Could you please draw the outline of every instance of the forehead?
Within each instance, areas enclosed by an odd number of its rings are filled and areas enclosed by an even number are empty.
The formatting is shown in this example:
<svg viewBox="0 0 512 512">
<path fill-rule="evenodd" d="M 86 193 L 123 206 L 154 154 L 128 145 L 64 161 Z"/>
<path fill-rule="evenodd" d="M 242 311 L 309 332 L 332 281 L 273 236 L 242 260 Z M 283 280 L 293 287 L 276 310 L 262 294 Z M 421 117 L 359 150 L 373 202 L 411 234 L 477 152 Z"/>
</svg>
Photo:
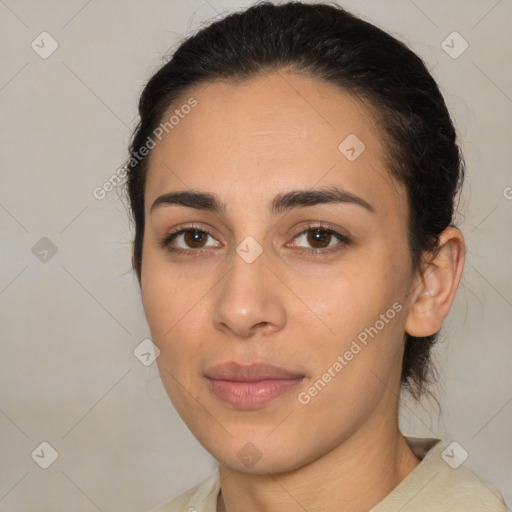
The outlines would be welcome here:
<svg viewBox="0 0 512 512">
<path fill-rule="evenodd" d="M 146 212 L 155 196 L 175 189 L 194 188 L 207 189 L 230 202 L 237 201 L 242 205 L 257 199 L 262 200 L 287 189 L 337 185 L 367 199 L 372 204 L 387 203 L 397 208 L 404 207 L 405 192 L 392 179 L 387 169 L 386 147 L 382 129 L 366 105 L 346 91 L 313 77 L 283 72 L 273 72 L 241 81 L 217 81 L 200 84 L 191 88 L 169 108 L 162 121 L 166 121 L 174 115 L 172 127 L 165 131 L 151 153 L 146 186 Z M 183 107 L 195 103 L 193 108 Z"/>
</svg>

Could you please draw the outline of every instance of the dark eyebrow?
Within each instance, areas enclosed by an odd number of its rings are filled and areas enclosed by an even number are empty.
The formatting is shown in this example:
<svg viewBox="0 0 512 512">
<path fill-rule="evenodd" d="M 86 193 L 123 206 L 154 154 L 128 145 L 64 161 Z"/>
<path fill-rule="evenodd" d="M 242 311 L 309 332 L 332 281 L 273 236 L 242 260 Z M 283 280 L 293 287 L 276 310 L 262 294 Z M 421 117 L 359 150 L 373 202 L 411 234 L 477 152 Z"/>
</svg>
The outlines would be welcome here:
<svg viewBox="0 0 512 512">
<path fill-rule="evenodd" d="M 273 200 L 270 207 L 271 214 L 275 215 L 292 209 L 322 204 L 345 203 L 355 204 L 360 206 L 371 212 L 375 213 L 375 209 L 365 200 L 347 191 L 337 187 L 328 187 L 328 188 L 308 190 L 297 190 L 277 195 Z M 202 192 L 186 191 L 179 191 L 160 195 L 153 203 L 150 210 L 150 214 L 157 207 L 161 205 L 178 205 L 223 214 L 226 210 L 226 205 L 216 195 Z"/>
</svg>

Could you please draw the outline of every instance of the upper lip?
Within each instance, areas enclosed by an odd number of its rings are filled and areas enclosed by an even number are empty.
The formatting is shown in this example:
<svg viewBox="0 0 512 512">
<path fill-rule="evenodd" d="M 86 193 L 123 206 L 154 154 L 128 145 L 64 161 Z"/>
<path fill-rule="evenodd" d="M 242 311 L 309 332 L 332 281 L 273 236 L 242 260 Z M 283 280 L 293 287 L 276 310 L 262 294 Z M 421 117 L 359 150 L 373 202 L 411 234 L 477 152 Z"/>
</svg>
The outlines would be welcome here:
<svg viewBox="0 0 512 512">
<path fill-rule="evenodd" d="M 260 363 L 245 365 L 241 365 L 232 361 L 209 367 L 205 372 L 206 377 L 215 380 L 224 380 L 238 382 L 254 382 L 271 379 L 285 379 L 289 380 L 293 379 L 304 378 L 303 374 L 265 363 Z"/>
</svg>

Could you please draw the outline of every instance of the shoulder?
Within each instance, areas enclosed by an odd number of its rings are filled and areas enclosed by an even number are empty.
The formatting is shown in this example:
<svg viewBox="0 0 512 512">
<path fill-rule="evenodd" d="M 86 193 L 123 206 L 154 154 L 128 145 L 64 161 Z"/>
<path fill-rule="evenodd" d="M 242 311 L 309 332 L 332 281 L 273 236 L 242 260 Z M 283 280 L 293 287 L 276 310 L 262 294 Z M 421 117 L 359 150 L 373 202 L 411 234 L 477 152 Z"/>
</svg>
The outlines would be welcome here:
<svg viewBox="0 0 512 512">
<path fill-rule="evenodd" d="M 153 512 L 216 512 L 217 496 L 220 489 L 220 480 L 218 470 L 216 472 L 199 484 L 180 495 L 169 502 L 152 511 Z"/>
<path fill-rule="evenodd" d="M 408 443 L 418 456 L 422 450 L 425 454 L 419 465 L 380 503 L 370 512 L 385 512 L 397 510 L 398 505 L 408 512 L 421 512 L 426 510 L 440 512 L 506 512 L 506 506 L 498 489 L 486 481 L 467 466 L 461 464 L 466 457 L 461 446 L 453 443 L 447 446 L 440 439 L 425 439 L 406 437 Z"/>
</svg>

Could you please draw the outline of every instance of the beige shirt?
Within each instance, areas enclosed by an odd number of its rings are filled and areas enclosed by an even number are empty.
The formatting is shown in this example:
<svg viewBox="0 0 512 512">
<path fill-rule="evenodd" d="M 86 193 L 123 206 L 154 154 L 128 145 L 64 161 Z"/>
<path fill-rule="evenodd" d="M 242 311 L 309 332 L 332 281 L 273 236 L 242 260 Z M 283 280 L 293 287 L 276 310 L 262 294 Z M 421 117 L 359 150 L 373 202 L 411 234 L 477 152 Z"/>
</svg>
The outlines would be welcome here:
<svg viewBox="0 0 512 512">
<path fill-rule="evenodd" d="M 499 491 L 463 464 L 458 466 L 457 456 L 451 448 L 445 452 L 446 447 L 440 439 L 428 438 L 417 438 L 404 436 L 408 444 L 421 462 L 399 485 L 369 512 L 506 512 L 506 506 Z M 217 471 L 204 481 L 153 512 L 216 512 L 217 499 L 220 489 L 219 471 Z"/>
</svg>

